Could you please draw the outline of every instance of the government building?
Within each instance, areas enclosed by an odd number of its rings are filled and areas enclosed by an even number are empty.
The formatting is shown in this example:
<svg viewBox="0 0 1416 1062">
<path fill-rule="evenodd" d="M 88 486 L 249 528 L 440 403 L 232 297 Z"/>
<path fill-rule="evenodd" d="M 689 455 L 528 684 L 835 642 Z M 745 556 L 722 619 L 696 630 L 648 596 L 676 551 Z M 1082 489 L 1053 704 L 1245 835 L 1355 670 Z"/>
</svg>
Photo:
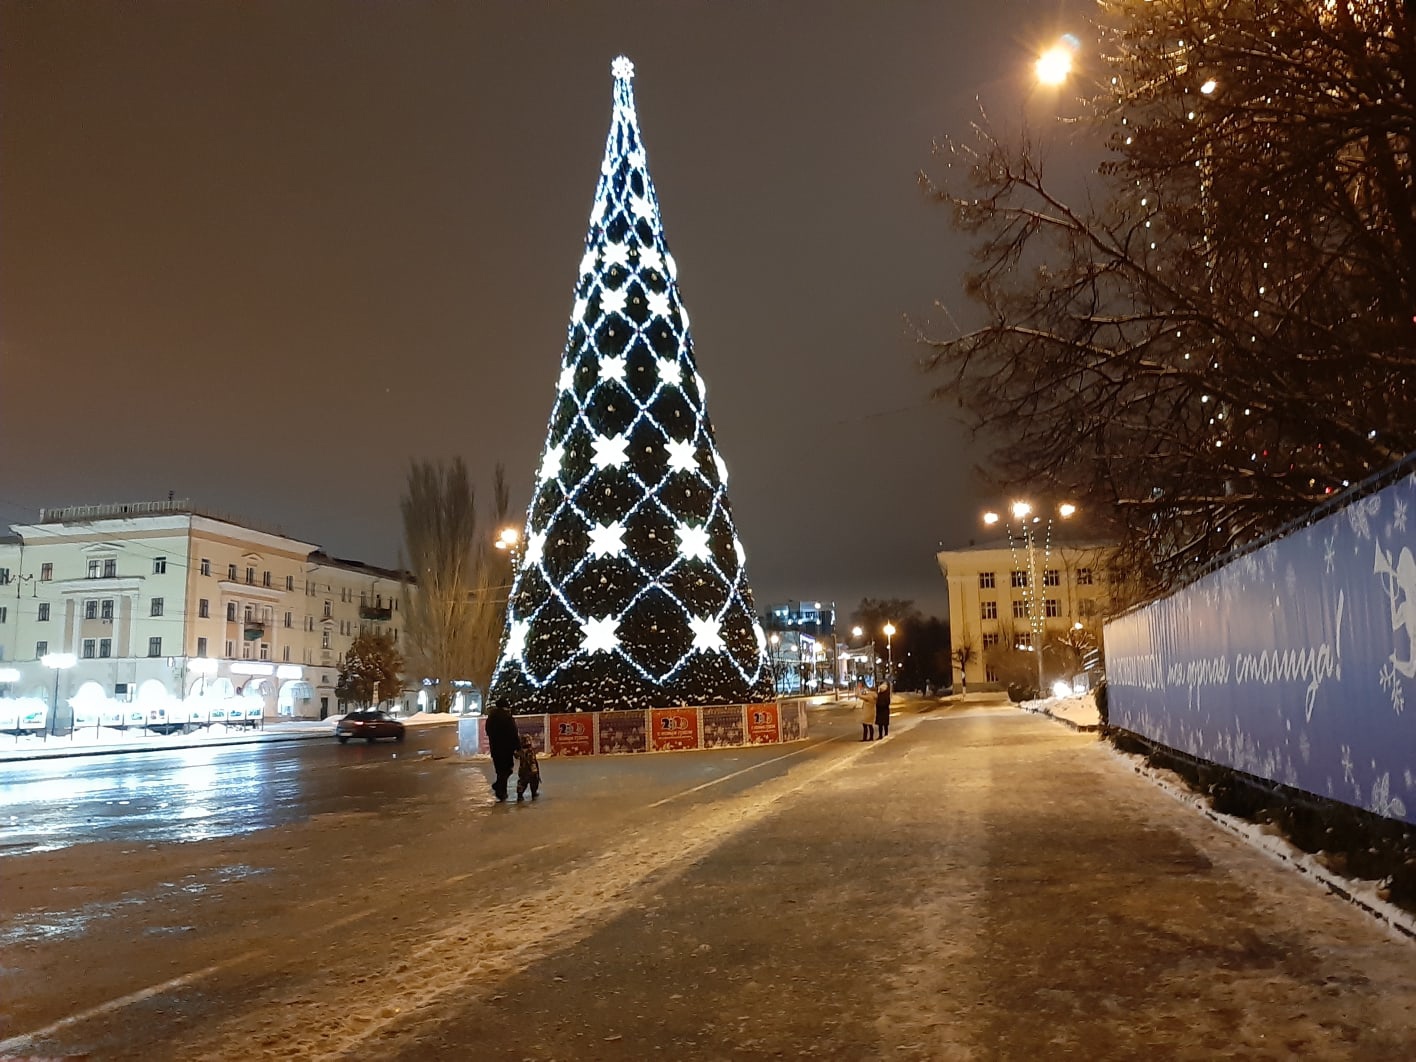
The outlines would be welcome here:
<svg viewBox="0 0 1416 1062">
<path fill-rule="evenodd" d="M 342 713 L 334 693 L 341 659 L 361 630 L 385 631 L 399 641 L 401 573 L 326 555 L 317 546 L 175 500 L 44 509 L 34 523 L 13 525 L 9 535 L 0 536 L 0 697 L 29 698 L 60 706 L 54 721 L 63 730 L 69 703 L 172 704 L 191 699 L 242 706 L 244 718 L 321 718 Z M 415 696 L 397 690 L 384 692 L 395 701 Z"/>
</svg>

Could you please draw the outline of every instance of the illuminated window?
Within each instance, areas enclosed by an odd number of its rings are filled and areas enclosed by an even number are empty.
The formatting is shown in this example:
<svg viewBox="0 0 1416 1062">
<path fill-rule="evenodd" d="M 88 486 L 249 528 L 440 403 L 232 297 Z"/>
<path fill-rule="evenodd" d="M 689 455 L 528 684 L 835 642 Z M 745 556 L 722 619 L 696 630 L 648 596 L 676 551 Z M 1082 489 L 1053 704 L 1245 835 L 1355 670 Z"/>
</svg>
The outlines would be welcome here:
<svg viewBox="0 0 1416 1062">
<path fill-rule="evenodd" d="M 995 589 L 995 572 L 979 572 L 979 589 Z"/>
<path fill-rule="evenodd" d="M 1032 645 L 1032 635 L 1030 631 L 1024 631 L 1016 634 L 1015 641 L 1015 646 L 1020 649 L 1029 649 Z"/>
<path fill-rule="evenodd" d="M 47 602 L 43 602 L 38 605 L 38 612 L 37 619 L 41 622 L 46 622 L 50 620 L 51 605 Z"/>
<path fill-rule="evenodd" d="M 1045 599 L 1044 615 L 1049 618 L 1058 618 L 1061 614 L 1060 603 L 1058 599 Z"/>
<path fill-rule="evenodd" d="M 153 574 L 165 574 L 167 571 L 167 559 L 165 556 L 155 557 L 153 563 Z"/>
<path fill-rule="evenodd" d="M 97 654 L 97 645 L 95 639 L 84 639 L 81 644 L 81 656 L 85 659 L 94 659 Z"/>
<path fill-rule="evenodd" d="M 1012 603 L 1012 616 L 1016 619 L 1022 619 L 1027 618 L 1027 609 L 1026 602 L 1019 600 L 1014 600 Z"/>
<path fill-rule="evenodd" d="M 150 613 L 151 617 L 159 617 L 164 615 L 164 599 L 160 597 L 155 597 L 151 600 Z"/>
<path fill-rule="evenodd" d="M 43 563 L 41 566 L 40 581 L 51 581 L 53 577 L 53 567 L 52 563 Z"/>
<path fill-rule="evenodd" d="M 1028 585 L 1028 576 L 1027 572 L 1018 570 L 1011 571 L 1011 586 L 1014 588 L 1026 588 Z"/>
<path fill-rule="evenodd" d="M 160 657 L 162 654 L 162 641 L 161 637 L 150 637 L 148 644 L 148 657 Z"/>
<path fill-rule="evenodd" d="M 1044 575 L 1044 586 L 1061 586 L 1060 575 L 1060 571 L 1055 569 L 1046 569 Z"/>
<path fill-rule="evenodd" d="M 1093 585 L 1093 571 L 1089 568 L 1078 568 L 1076 574 L 1076 581 L 1078 585 Z"/>
<path fill-rule="evenodd" d="M 981 603 L 981 618 L 985 620 L 997 620 L 997 601 L 985 601 Z"/>
</svg>

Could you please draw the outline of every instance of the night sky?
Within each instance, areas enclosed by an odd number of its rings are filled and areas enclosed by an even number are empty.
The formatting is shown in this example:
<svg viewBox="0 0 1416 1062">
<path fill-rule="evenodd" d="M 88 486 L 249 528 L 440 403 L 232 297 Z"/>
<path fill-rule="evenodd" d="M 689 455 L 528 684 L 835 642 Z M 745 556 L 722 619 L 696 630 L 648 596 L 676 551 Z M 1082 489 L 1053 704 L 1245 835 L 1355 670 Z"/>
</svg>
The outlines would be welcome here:
<svg viewBox="0 0 1416 1062">
<path fill-rule="evenodd" d="M 40 506 L 185 497 L 378 565 L 398 562 L 398 503 L 409 458 L 462 455 L 485 484 L 497 460 L 507 466 L 519 526 L 539 460 L 611 107 L 610 59 L 622 52 L 634 60 L 640 121 L 718 438 L 758 605 L 786 598 L 834 599 L 846 610 L 863 595 L 907 597 L 942 613 L 945 589 L 932 553 L 979 536 L 978 512 L 998 498 L 972 469 L 987 458 L 943 407 L 929 403 L 910 320 L 945 327 L 936 299 L 962 324 L 977 318 L 960 292 L 968 245 L 915 184 L 937 138 L 966 135 L 981 101 L 997 124 L 1047 132 L 1058 104 L 1031 87 L 1031 58 L 1062 31 L 1080 32 L 1088 6 L 1079 0 L 856 3 L 161 3 L 9 3 L 0 18 L 0 525 L 34 518 Z"/>
</svg>

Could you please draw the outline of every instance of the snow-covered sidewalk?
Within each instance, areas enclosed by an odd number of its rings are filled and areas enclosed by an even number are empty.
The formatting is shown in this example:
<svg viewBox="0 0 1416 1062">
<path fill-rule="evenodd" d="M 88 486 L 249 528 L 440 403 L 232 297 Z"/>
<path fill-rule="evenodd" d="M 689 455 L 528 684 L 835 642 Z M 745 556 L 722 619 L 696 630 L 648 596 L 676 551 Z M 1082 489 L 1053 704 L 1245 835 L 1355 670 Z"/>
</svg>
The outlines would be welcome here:
<svg viewBox="0 0 1416 1062">
<path fill-rule="evenodd" d="M 1094 692 L 1090 691 L 1083 694 L 1066 697 L 1056 697 L 1022 702 L 1020 705 L 1023 709 L 1057 719 L 1077 730 L 1090 731 L 1099 729 L 1101 724 L 1099 711 L 1096 704 Z"/>
<path fill-rule="evenodd" d="M 323 739 L 331 737 L 339 717 L 333 716 L 323 720 L 283 720 L 266 722 L 261 727 L 247 728 L 216 724 L 185 734 L 160 735 L 141 728 L 86 727 L 70 736 L 0 735 L 0 763 L 35 759 L 112 754 L 140 751 L 158 751 L 283 741 Z M 459 717 L 447 714 L 418 713 L 400 720 L 408 727 L 454 724 Z"/>
</svg>

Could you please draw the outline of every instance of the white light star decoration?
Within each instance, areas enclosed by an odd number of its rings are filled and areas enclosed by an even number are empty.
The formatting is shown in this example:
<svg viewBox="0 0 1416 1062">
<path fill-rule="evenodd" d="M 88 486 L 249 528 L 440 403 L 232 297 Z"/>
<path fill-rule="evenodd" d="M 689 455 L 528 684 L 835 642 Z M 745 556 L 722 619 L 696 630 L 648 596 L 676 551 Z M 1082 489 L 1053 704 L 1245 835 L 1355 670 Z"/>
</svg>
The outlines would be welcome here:
<svg viewBox="0 0 1416 1062">
<path fill-rule="evenodd" d="M 618 522 L 608 525 L 596 525 L 590 529 L 590 555 L 597 558 L 609 556 L 619 556 L 624 550 L 623 538 L 626 528 Z"/>
<path fill-rule="evenodd" d="M 701 652 L 720 652 L 724 650 L 725 646 L 720 630 L 719 623 L 714 617 L 694 617 L 689 620 L 689 625 L 693 633 L 692 645 L 694 650 Z"/>
<path fill-rule="evenodd" d="M 711 555 L 707 528 L 682 525 L 677 530 L 679 545 L 679 553 L 685 560 L 709 560 Z"/>
<path fill-rule="evenodd" d="M 618 622 L 614 616 L 596 619 L 592 618 L 582 622 L 580 626 L 583 634 L 581 649 L 586 653 L 613 652 L 620 642 L 616 630 Z"/>
<path fill-rule="evenodd" d="M 683 302 L 638 127 L 633 98 L 633 65 L 622 57 L 614 62 L 614 109 L 573 301 L 555 404 L 525 529 L 525 550 L 512 581 L 504 646 L 487 695 L 492 702 L 505 698 L 515 711 L 568 711 L 768 702 L 773 696 L 767 641 L 755 614 L 741 546 L 726 493 L 727 466 L 714 443 Z"/>
<path fill-rule="evenodd" d="M 627 437 L 622 434 L 611 437 L 596 436 L 593 443 L 593 453 L 592 460 L 595 466 L 602 469 L 622 466 L 626 460 Z"/>
</svg>

